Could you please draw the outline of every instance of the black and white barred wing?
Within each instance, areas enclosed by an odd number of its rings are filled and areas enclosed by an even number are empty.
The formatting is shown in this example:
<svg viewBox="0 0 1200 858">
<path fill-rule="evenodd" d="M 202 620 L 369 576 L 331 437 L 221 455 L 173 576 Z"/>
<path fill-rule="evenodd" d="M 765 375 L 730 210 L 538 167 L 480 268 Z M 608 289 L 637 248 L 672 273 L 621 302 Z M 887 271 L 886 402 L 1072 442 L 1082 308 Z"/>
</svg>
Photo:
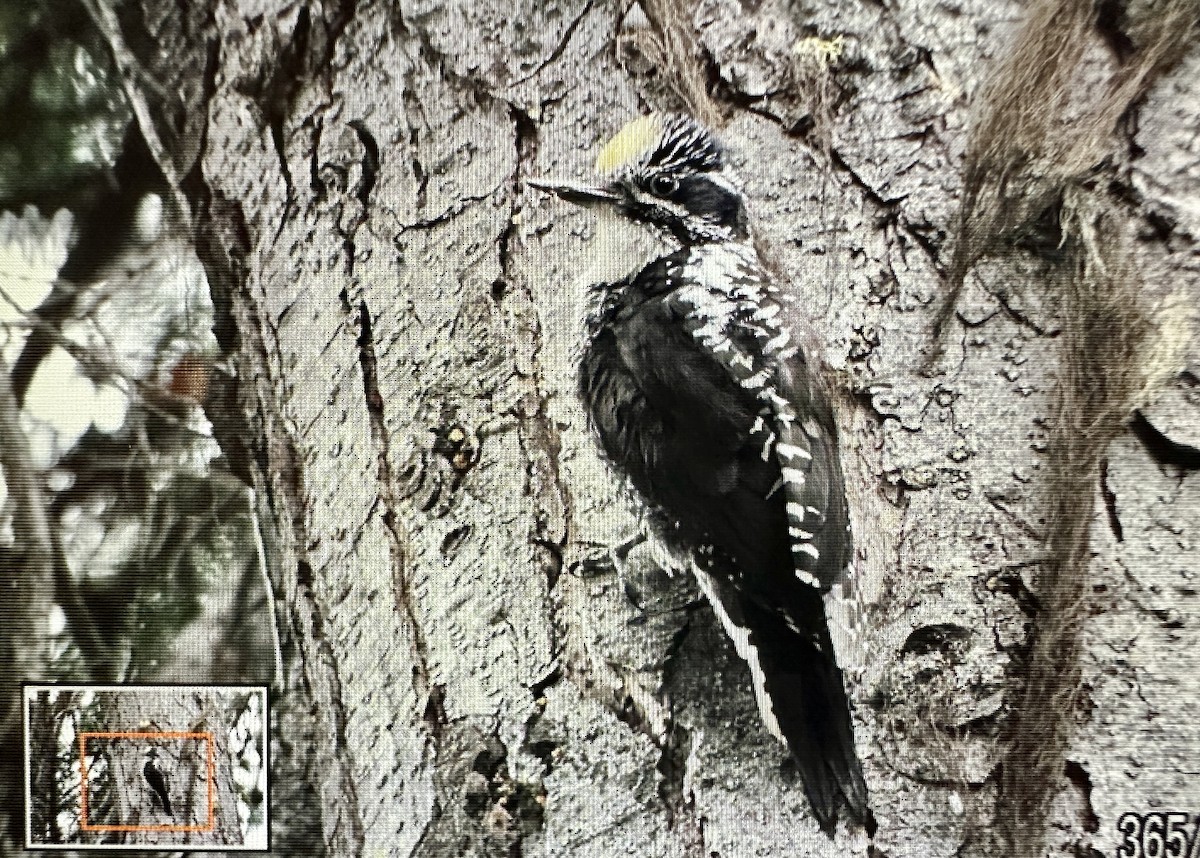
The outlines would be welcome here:
<svg viewBox="0 0 1200 858">
<path fill-rule="evenodd" d="M 773 389 L 768 395 L 772 402 L 777 440 L 773 450 L 779 462 L 796 573 L 801 582 L 827 590 L 844 572 L 851 559 L 852 544 L 835 430 L 830 408 L 804 363 L 804 355 L 798 349 L 779 363 L 775 373 Z"/>
<path fill-rule="evenodd" d="M 850 537 L 834 426 L 829 405 L 806 366 L 804 355 L 785 321 L 780 294 L 749 249 L 736 247 L 714 252 L 695 252 L 685 265 L 682 280 L 690 285 L 677 294 L 686 329 L 708 354 L 727 371 L 734 381 L 758 400 L 761 409 L 752 431 L 756 442 L 761 443 L 764 461 L 773 456 L 780 467 L 780 479 L 773 491 L 780 492 L 786 510 L 795 574 L 800 582 L 826 590 L 840 576 L 850 559 Z"/>
<path fill-rule="evenodd" d="M 807 794 L 822 827 L 830 830 L 843 799 L 860 820 L 867 815 L 867 791 L 855 750 L 849 707 L 824 607 L 823 592 L 839 578 L 851 555 L 846 507 L 831 412 L 783 318 L 781 298 L 749 248 L 694 248 L 672 300 L 683 329 L 747 396 L 751 459 L 761 455 L 761 468 L 742 460 L 737 473 L 746 479 L 740 485 L 756 493 L 753 502 L 743 498 L 737 512 L 744 524 L 723 545 L 739 564 L 756 557 L 765 561 L 731 570 L 721 564 L 721 554 L 696 556 L 695 574 L 737 650 L 750 665 L 757 702 L 767 728 L 786 742 L 797 762 Z M 774 541 L 779 550 L 758 555 L 750 547 Z M 787 527 L 787 537 L 763 531 L 762 526 Z"/>
</svg>

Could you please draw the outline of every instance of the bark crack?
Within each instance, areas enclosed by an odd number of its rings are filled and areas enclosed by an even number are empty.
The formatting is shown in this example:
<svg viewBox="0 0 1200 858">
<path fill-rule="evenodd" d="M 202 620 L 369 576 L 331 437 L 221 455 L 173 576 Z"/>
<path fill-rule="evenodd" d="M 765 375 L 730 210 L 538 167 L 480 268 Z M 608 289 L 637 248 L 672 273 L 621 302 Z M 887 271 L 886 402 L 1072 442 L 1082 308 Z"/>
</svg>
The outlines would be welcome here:
<svg viewBox="0 0 1200 858">
<path fill-rule="evenodd" d="M 1102 459 L 1099 468 L 1100 484 L 1107 514 L 1108 522 L 1111 530 L 1118 543 L 1124 542 L 1123 528 L 1118 514 L 1117 503 L 1117 496 L 1109 484 L 1109 459 Z"/>
<path fill-rule="evenodd" d="M 383 397 L 379 389 L 377 361 L 370 310 L 365 300 L 361 300 L 358 309 L 359 336 L 357 341 L 365 401 L 377 457 L 377 498 L 384 508 L 380 518 L 391 546 L 394 603 L 411 631 L 414 656 L 413 679 L 418 697 L 426 701 L 423 715 L 435 741 L 439 739 L 446 722 L 445 712 L 441 704 L 441 689 L 432 685 L 429 667 L 429 652 L 408 575 L 410 563 L 409 552 L 409 536 L 402 519 L 397 513 L 398 494 L 390 465 L 390 443 L 385 418 Z"/>
<path fill-rule="evenodd" d="M 505 187 L 505 181 L 483 194 L 460 196 L 453 204 L 440 213 L 428 218 L 419 219 L 409 223 L 402 223 L 393 239 L 397 239 L 409 231 L 431 229 L 450 222 L 467 211 L 473 206 L 492 198 Z M 414 169 L 419 169 L 419 163 L 414 159 Z M 418 194 L 423 194 L 423 190 L 419 189 Z"/>
<path fill-rule="evenodd" d="M 497 240 L 501 278 L 493 285 L 492 296 L 501 301 L 517 283 L 521 285 L 522 305 L 529 313 L 524 332 L 529 338 L 530 362 L 536 369 L 528 383 L 529 393 L 522 398 L 514 410 L 518 423 L 518 437 L 528 463 L 527 490 L 540 499 L 541 511 L 533 538 L 534 543 L 547 550 L 547 589 L 552 595 L 562 570 L 562 552 L 567 543 L 572 506 L 570 494 L 557 465 L 562 450 L 559 434 L 546 412 L 546 395 L 540 388 L 541 325 L 531 295 L 516 271 L 513 258 L 520 220 L 519 194 L 523 188 L 523 177 L 528 165 L 536 159 L 538 146 L 537 124 L 529 114 L 511 103 L 509 108 L 514 130 L 515 166 L 510 179 L 514 202 L 508 223 Z M 553 598 L 551 604 L 551 641 L 555 623 Z"/>
<path fill-rule="evenodd" d="M 514 81 L 513 86 L 523 84 L 535 77 L 548 66 L 560 59 L 565 52 L 576 30 L 581 23 L 591 12 L 594 6 L 595 0 L 588 0 L 578 15 L 574 17 L 565 29 L 563 34 L 558 43 L 545 60 L 538 64 L 530 73 Z"/>
<path fill-rule="evenodd" d="M 277 583 L 291 628 L 279 630 L 294 653 L 292 675 L 279 677 L 290 699 L 289 712 L 315 712 L 318 723 L 324 723 L 333 739 L 326 754 L 319 754 L 304 771 L 314 784 L 328 783 L 339 797 L 334 815 L 318 800 L 305 809 L 317 817 L 328 849 L 335 854 L 359 855 L 364 839 L 340 677 L 326 628 L 327 622 L 304 547 L 308 542 L 305 515 L 307 497 L 301 453 L 283 411 L 280 383 L 282 361 L 277 332 L 270 324 L 262 300 L 250 290 L 247 259 L 254 241 L 240 205 L 205 185 L 196 188 L 199 212 L 196 249 L 208 277 L 218 315 L 228 315 L 215 326 L 231 335 L 223 347 L 239 356 L 241 384 L 229 397 L 236 398 L 242 414 L 259 414 L 258 421 L 231 420 L 218 414 L 214 422 L 219 442 L 228 455 L 239 455 L 249 437 L 257 445 L 248 452 L 257 460 L 256 480 L 279 525 L 280 551 Z"/>
</svg>

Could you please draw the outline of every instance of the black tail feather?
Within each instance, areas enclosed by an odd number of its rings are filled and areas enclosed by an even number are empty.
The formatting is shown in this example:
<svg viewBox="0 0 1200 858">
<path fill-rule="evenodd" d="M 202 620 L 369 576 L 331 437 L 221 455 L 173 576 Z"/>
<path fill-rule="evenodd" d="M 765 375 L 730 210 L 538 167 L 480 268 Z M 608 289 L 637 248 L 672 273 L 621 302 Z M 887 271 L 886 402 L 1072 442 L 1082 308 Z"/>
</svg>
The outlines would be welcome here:
<svg viewBox="0 0 1200 858">
<path fill-rule="evenodd" d="M 853 817 L 870 829 L 874 827 L 868 804 L 868 793 L 855 748 L 848 701 L 841 671 L 837 665 L 818 592 L 813 591 L 820 617 L 795 618 L 803 631 L 793 630 L 779 614 L 751 604 L 742 608 L 764 677 L 764 683 L 778 724 L 796 761 L 805 791 L 821 828 L 832 835 L 840 807 L 844 805 Z"/>
</svg>

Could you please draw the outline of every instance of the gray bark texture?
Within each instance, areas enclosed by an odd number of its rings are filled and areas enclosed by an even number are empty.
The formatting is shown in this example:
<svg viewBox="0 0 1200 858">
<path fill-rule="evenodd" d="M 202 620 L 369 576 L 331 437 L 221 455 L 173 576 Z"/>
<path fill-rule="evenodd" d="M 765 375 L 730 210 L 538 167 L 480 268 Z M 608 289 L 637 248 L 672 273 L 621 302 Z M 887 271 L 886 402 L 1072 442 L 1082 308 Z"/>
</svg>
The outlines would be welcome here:
<svg viewBox="0 0 1200 858">
<path fill-rule="evenodd" d="M 51 609 L 53 568 L 50 537 L 40 485 L 36 476 L 28 441 L 20 425 L 20 411 L 13 394 L 6 366 L 0 361 L 0 465 L 6 492 L 5 504 L 9 511 L 3 525 L 9 534 L 23 534 L 21 543 L 9 536 L 0 539 L 0 569 L 3 596 L 12 607 L 0 635 L 0 659 L 5 666 L 0 679 L 0 754 L 6 760 L 18 760 L 24 757 L 22 722 L 22 681 L 35 681 L 47 663 L 46 619 Z M 8 854 L 20 837 L 10 837 L 10 832 L 24 831 L 24 800 L 20 778 L 6 778 L 0 789 L 0 845 L 0 854 Z"/>
<path fill-rule="evenodd" d="M 397 856 L 1114 855 L 1125 812 L 1200 811 L 1197 523 L 1197 343 L 1192 309 L 1200 298 L 1200 52 L 1170 40 L 1194 32 L 1195 4 L 960 3 L 708 0 L 623 6 L 604 2 L 212 3 L 207 11 L 148 0 L 111 35 L 144 67 L 129 86 L 196 215 L 197 237 L 237 379 L 213 419 L 226 450 L 250 463 L 270 538 L 286 670 L 276 723 L 275 846 L 282 854 Z M 657 571 L 647 546 L 634 549 L 622 578 L 602 555 L 639 528 L 638 507 L 599 459 L 573 389 L 589 277 L 611 265 L 629 237 L 527 190 L 527 177 L 585 175 L 599 145 L 645 109 L 688 110 L 719 126 L 743 180 L 760 240 L 809 314 L 816 354 L 832 377 L 857 548 L 853 579 L 829 600 L 831 616 L 859 617 L 861 646 L 841 652 L 878 832 L 842 825 L 832 842 L 818 831 L 786 754 L 759 723 L 747 673 L 689 581 Z M 1145 23 L 1178 15 L 1168 32 Z"/>
<path fill-rule="evenodd" d="M 197 688 L 166 689 L 149 692 L 112 694 L 105 707 L 111 718 L 107 731 L 130 732 L 208 733 L 212 735 L 213 783 L 209 784 L 208 740 L 175 737 L 159 739 L 116 739 L 110 741 L 110 761 L 118 786 L 118 824 L 137 827 L 124 833 L 122 843 L 169 848 L 172 844 L 203 845 L 211 847 L 242 843 L 233 785 L 232 760 L 228 744 L 227 703 L 219 693 Z M 144 778 L 145 751 L 152 746 L 158 751 L 160 767 L 165 771 L 173 814 L 167 817 Z M 205 829 L 198 831 L 176 831 L 171 827 Z"/>
</svg>

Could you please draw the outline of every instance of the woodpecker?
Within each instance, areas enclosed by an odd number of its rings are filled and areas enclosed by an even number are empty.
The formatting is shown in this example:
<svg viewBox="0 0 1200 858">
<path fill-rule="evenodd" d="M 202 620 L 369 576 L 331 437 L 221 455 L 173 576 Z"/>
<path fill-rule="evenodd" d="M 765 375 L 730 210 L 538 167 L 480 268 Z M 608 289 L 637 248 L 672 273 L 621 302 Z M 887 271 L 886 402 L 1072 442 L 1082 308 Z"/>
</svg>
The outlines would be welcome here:
<svg viewBox="0 0 1200 858">
<path fill-rule="evenodd" d="M 143 774 L 154 795 L 162 806 L 167 815 L 173 817 L 173 813 L 168 792 L 167 778 L 158 763 L 158 753 L 156 749 L 151 748 L 145 752 L 146 760 L 143 769 Z"/>
<path fill-rule="evenodd" d="M 743 196 L 730 172 L 724 148 L 711 131 L 687 116 L 653 114 L 630 121 L 602 150 L 596 162 L 600 184 L 536 180 L 530 185 L 577 204 L 615 209 L 621 216 L 659 230 L 673 249 L 617 282 L 595 284 L 577 386 L 605 457 L 647 503 L 665 541 L 685 556 L 737 651 L 751 666 L 757 703 L 766 726 L 792 753 L 817 822 L 832 837 L 840 807 L 868 827 L 873 827 L 861 765 L 856 755 L 849 706 L 825 614 L 823 594 L 842 576 L 851 559 L 852 542 L 831 405 L 787 321 L 789 299 L 756 253 Z"/>
</svg>

